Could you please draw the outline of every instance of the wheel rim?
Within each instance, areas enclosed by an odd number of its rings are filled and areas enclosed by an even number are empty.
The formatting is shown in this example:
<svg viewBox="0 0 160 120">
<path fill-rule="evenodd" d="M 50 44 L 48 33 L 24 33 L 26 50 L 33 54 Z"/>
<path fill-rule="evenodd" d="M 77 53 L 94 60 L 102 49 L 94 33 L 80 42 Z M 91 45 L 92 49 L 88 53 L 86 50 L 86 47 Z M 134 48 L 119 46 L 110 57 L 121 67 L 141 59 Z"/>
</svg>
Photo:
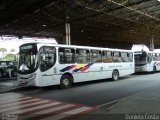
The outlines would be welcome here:
<svg viewBox="0 0 160 120">
<path fill-rule="evenodd" d="M 69 79 L 65 78 L 63 81 L 63 85 L 68 86 L 69 84 Z"/>
<path fill-rule="evenodd" d="M 118 75 L 117 71 L 114 71 L 114 72 L 113 76 L 116 81 L 118 79 Z"/>
<path fill-rule="evenodd" d="M 153 71 L 154 72 L 156 72 L 156 68 L 154 66 Z"/>
</svg>

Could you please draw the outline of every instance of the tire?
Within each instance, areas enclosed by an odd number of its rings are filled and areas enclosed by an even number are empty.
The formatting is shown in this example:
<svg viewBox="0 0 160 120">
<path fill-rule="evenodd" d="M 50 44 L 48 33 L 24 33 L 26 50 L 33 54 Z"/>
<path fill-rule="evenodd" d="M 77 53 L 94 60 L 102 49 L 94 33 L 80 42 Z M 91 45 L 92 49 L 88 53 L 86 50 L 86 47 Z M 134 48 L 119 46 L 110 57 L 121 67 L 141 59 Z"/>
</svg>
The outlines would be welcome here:
<svg viewBox="0 0 160 120">
<path fill-rule="evenodd" d="M 119 79 L 119 74 L 118 70 L 114 70 L 112 73 L 112 80 L 115 81 Z"/>
<path fill-rule="evenodd" d="M 71 87 L 71 81 L 72 81 L 71 77 L 67 75 L 64 75 L 61 77 L 60 84 L 61 89 L 66 89 Z"/>
<path fill-rule="evenodd" d="M 154 65 L 152 73 L 156 73 L 156 67 Z"/>
</svg>

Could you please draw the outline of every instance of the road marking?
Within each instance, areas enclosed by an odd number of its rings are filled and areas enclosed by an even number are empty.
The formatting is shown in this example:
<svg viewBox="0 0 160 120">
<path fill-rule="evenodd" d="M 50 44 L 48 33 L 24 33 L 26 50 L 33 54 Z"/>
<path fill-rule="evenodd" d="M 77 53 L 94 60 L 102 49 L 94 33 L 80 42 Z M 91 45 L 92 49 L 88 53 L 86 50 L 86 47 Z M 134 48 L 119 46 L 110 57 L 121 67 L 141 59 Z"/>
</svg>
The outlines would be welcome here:
<svg viewBox="0 0 160 120">
<path fill-rule="evenodd" d="M 13 103 L 0 105 L 0 109 L 2 109 L 4 107 L 16 106 L 21 105 L 25 103 L 27 103 L 37 101 L 41 99 L 29 99 L 31 100 L 18 101 L 17 101 Z"/>
<path fill-rule="evenodd" d="M 9 95 L 5 96 L 1 96 L 0 98 L 0 101 L 2 101 L 10 99 L 19 97 L 23 97 L 23 95 L 18 94 L 12 95 L 14 96 L 11 95 L 7 96 Z"/>
<path fill-rule="evenodd" d="M 2 97 L 14 94 L 15 96 L 16 94 L 20 95 L 17 93 L 9 92 L 11 93 L 2 93 L 1 92 L 0 97 Z"/>
<path fill-rule="evenodd" d="M 67 108 L 74 106 L 75 105 L 70 104 L 66 104 L 68 105 L 65 105 L 53 108 L 47 110 L 39 111 L 41 112 L 36 112 L 33 114 L 31 114 L 21 118 L 20 116 L 20 119 L 23 120 L 28 119 L 29 118 L 35 120 L 37 120 L 38 117 L 39 119 L 43 117 L 42 116 L 46 115 L 49 116 L 46 114 L 51 114 L 49 113 L 53 112 Z"/>
<path fill-rule="evenodd" d="M 15 102 L 19 102 L 21 100 L 29 99 L 33 97 L 21 97 L 21 99 L 17 98 L 14 99 L 14 98 L 8 100 L 0 101 L 0 107 L 1 105 L 2 104 L 7 104 Z"/>
<path fill-rule="evenodd" d="M 22 107 L 25 107 L 34 105 L 42 103 L 48 102 L 48 100 L 44 100 L 44 101 L 37 102 L 29 104 L 21 105 L 16 106 L 8 108 L 1 109 L 0 112 L 5 112 L 15 109 Z"/>
<path fill-rule="evenodd" d="M 64 112 L 60 114 L 53 116 L 42 119 L 43 120 L 57 120 L 61 119 L 65 117 L 67 117 L 71 115 L 79 114 L 79 113 L 92 109 L 88 107 L 82 107 L 80 108 L 75 109 L 65 112 Z"/>
<path fill-rule="evenodd" d="M 19 115 L 18 118 L 22 120 L 27 119 L 37 119 L 35 120 L 42 119 L 62 119 L 69 118 L 69 119 L 80 114 L 82 114 L 90 112 L 97 109 L 95 108 L 97 107 L 92 107 L 90 106 L 77 104 L 69 103 L 53 100 L 44 99 L 36 97 L 22 95 L 20 94 L 16 94 L 12 93 L 10 94 L 6 94 L 0 95 L 4 97 L 0 100 L 0 114 L 3 113 L 7 113 Z"/>
<path fill-rule="evenodd" d="M 25 109 L 23 109 L 18 111 L 18 109 L 16 112 L 12 112 L 12 114 L 23 114 L 21 113 L 26 114 L 30 114 L 35 110 L 42 109 L 40 108 L 45 108 L 51 106 L 52 107 L 56 105 L 60 104 L 60 102 L 54 102 L 52 103 L 45 103 L 44 105 L 40 105 L 33 107 Z M 30 113 L 27 113 L 28 112 Z"/>
</svg>

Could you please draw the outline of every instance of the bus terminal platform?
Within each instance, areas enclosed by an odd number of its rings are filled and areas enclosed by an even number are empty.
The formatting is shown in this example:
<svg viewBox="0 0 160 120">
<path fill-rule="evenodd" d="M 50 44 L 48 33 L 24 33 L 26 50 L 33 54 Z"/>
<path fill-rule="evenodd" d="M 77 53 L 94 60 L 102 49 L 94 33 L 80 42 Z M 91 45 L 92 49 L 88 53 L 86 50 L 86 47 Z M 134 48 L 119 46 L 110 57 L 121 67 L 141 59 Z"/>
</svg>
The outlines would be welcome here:
<svg viewBox="0 0 160 120">
<path fill-rule="evenodd" d="M 155 86 L 154 88 L 141 92 L 137 93 L 122 99 L 108 103 L 98 106 L 97 105 L 97 110 L 94 111 L 89 113 L 90 114 L 84 114 L 72 119 L 73 120 L 160 120 L 160 86 Z M 14 90 L 18 88 L 17 79 L 18 78 L 5 78 L 4 80 L 0 79 L 0 93 L 8 92 Z"/>
<path fill-rule="evenodd" d="M 85 115 L 79 116 L 81 117 L 74 118 L 74 120 L 160 120 L 160 88 L 158 85 L 158 87 L 138 93 L 122 99 L 121 100 L 112 102 L 113 103 L 106 104 L 99 106 L 97 110 Z"/>
</svg>

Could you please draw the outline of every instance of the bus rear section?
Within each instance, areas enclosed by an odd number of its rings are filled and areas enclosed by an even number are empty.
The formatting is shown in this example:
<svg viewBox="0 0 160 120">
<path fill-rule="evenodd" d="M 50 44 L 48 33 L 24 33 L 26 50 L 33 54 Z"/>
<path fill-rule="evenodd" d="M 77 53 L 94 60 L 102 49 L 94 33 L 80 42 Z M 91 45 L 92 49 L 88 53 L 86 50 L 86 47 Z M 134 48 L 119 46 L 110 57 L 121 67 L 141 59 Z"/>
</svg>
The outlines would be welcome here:
<svg viewBox="0 0 160 120">
<path fill-rule="evenodd" d="M 154 52 L 148 51 L 150 52 L 144 51 L 136 51 L 138 52 L 134 52 L 135 64 L 135 72 L 151 72 L 155 73 L 155 72 L 160 70 L 160 54 Z"/>
<path fill-rule="evenodd" d="M 137 51 L 139 52 L 134 52 L 135 64 L 135 72 L 147 72 L 151 71 L 150 65 L 151 66 L 150 64 L 151 60 L 150 62 L 151 58 L 149 58 L 148 53 L 145 51 Z"/>
</svg>

